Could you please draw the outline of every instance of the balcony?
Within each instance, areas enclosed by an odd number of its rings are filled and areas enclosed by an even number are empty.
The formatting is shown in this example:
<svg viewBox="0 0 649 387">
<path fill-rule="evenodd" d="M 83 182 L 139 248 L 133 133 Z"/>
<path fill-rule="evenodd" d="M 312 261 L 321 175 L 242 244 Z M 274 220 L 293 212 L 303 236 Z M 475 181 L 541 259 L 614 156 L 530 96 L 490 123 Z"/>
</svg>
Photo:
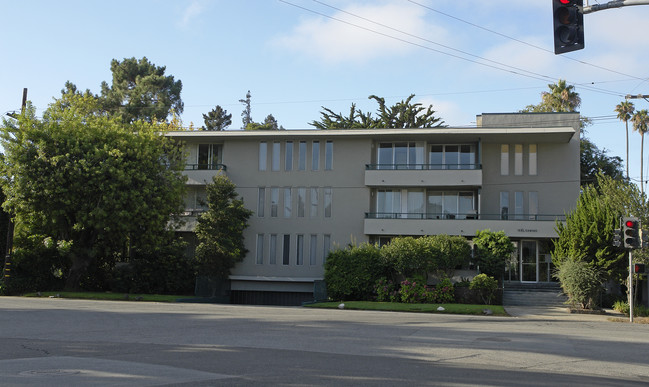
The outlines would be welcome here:
<svg viewBox="0 0 649 387">
<path fill-rule="evenodd" d="M 482 170 L 480 164 L 366 164 L 365 185 L 376 187 L 391 187 L 408 186 L 415 187 L 419 186 L 424 187 L 438 186 L 455 187 L 478 187 L 482 185 Z"/>
<path fill-rule="evenodd" d="M 212 181 L 212 177 L 217 174 L 221 173 L 225 173 L 227 169 L 226 165 L 222 164 L 186 164 L 184 169 L 183 174 L 188 177 L 187 185 L 192 185 L 201 186 L 206 184 Z"/>
<path fill-rule="evenodd" d="M 468 213 L 445 214 L 437 213 L 365 213 L 364 231 L 365 235 L 410 235 L 414 236 L 421 235 L 427 235 L 446 234 L 450 235 L 473 236 L 479 230 L 489 229 L 493 231 L 504 231 L 511 238 L 556 238 L 555 222 L 565 220 L 564 215 L 537 214 L 539 215 L 525 214 L 511 215 L 504 220 L 502 214 L 478 214 L 474 212 Z"/>
</svg>

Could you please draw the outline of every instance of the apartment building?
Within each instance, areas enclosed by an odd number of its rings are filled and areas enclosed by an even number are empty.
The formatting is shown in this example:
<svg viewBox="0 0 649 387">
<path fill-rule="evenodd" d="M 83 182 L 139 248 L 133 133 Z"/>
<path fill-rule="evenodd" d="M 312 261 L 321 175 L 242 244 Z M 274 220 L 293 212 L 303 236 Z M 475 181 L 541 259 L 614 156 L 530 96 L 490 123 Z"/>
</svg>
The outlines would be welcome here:
<svg viewBox="0 0 649 387">
<path fill-rule="evenodd" d="M 234 300 L 269 304 L 283 297 L 285 303 L 311 299 L 315 283 L 323 279 L 324 265 L 329 250 L 361 242 L 385 243 L 395 236 L 414 236 L 438 234 L 461 235 L 470 239 L 479 229 L 504 230 L 518 248 L 504 272 L 505 280 L 534 283 L 551 281 L 550 247 L 552 238 L 556 238 L 555 223 L 574 207 L 579 193 L 579 113 L 514 113 L 478 115 L 476 128 L 352 130 L 219 131 L 171 132 L 167 134 L 184 142 L 188 155 L 186 174 L 188 178 L 187 223 L 180 232 L 191 232 L 195 226 L 195 216 L 204 209 L 205 187 L 215 173 L 224 173 L 235 183 L 246 207 L 254 211 L 245 234 L 248 256 L 231 271 L 230 284 Z"/>
</svg>

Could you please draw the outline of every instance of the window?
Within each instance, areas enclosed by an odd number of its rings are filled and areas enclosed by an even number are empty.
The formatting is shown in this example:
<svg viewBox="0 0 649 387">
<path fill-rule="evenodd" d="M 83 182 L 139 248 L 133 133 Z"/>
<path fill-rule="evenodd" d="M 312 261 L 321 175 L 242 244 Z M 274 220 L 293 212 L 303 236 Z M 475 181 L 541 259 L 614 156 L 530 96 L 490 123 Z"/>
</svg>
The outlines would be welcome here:
<svg viewBox="0 0 649 387">
<path fill-rule="evenodd" d="M 459 169 L 475 169 L 475 149 L 473 145 L 460 145 L 459 164 Z"/>
<path fill-rule="evenodd" d="M 377 213 L 378 217 L 383 218 L 390 218 L 397 217 L 397 214 L 401 213 L 401 190 L 377 190 Z"/>
<path fill-rule="evenodd" d="M 277 217 L 278 215 L 279 192 L 279 188 L 275 187 L 271 187 L 271 217 Z"/>
<path fill-rule="evenodd" d="M 285 145 L 286 146 L 285 153 L 285 171 L 291 171 L 293 167 L 293 142 L 291 141 L 287 141 Z"/>
<path fill-rule="evenodd" d="M 380 143 L 378 150 L 378 169 L 412 169 L 421 168 L 421 166 L 424 162 L 424 147 L 414 142 L 400 142 L 396 143 Z"/>
<path fill-rule="evenodd" d="M 292 200 L 291 189 L 290 187 L 286 187 L 285 189 L 284 187 L 284 217 L 289 219 L 292 215 Z"/>
<path fill-rule="evenodd" d="M 523 173 L 523 145 L 521 144 L 516 144 L 514 147 L 515 151 L 514 164 L 514 174 L 517 175 L 522 175 Z"/>
<path fill-rule="evenodd" d="M 329 219 L 332 215 L 332 188 L 330 187 L 325 187 L 324 190 L 324 217 Z"/>
<path fill-rule="evenodd" d="M 329 140 L 327 140 L 325 146 L 325 170 L 332 170 L 333 168 L 333 141 Z"/>
<path fill-rule="evenodd" d="M 318 188 L 316 187 L 311 187 L 310 190 L 310 217 L 317 217 L 318 215 L 318 207 L 319 203 L 318 192 Z"/>
<path fill-rule="evenodd" d="M 412 218 L 421 219 L 425 218 L 425 213 L 424 190 L 407 190 L 407 206 L 408 218 Z"/>
<path fill-rule="evenodd" d="M 529 144 L 529 158 L 528 162 L 529 166 L 529 175 L 537 175 L 537 145 L 535 144 Z"/>
<path fill-rule="evenodd" d="M 443 192 L 435 191 L 429 191 L 427 194 L 427 214 L 429 218 L 439 219 L 443 217 Z"/>
<path fill-rule="evenodd" d="M 274 171 L 279 171 L 280 167 L 280 161 L 281 143 L 279 142 L 273 142 L 272 151 L 272 159 L 271 170 Z"/>
<path fill-rule="evenodd" d="M 257 248 L 256 255 L 256 263 L 259 264 L 263 264 L 263 257 L 264 253 L 263 249 L 264 243 L 264 234 L 257 234 L 257 243 L 256 250 Z"/>
<path fill-rule="evenodd" d="M 320 157 L 320 145 L 319 141 L 313 141 L 312 146 L 312 170 L 315 171 L 319 170 L 320 166 L 319 167 Z"/>
<path fill-rule="evenodd" d="M 257 216 L 259 217 L 263 217 L 265 216 L 264 212 L 265 208 L 265 188 L 263 187 L 259 187 L 258 190 L 258 201 Z"/>
<path fill-rule="evenodd" d="M 538 192 L 536 191 L 530 191 L 528 194 L 528 208 L 529 218 L 535 220 L 537 219 L 538 215 Z"/>
<path fill-rule="evenodd" d="M 260 142 L 259 147 L 259 170 L 262 171 L 266 171 L 267 167 L 267 143 L 265 142 Z"/>
<path fill-rule="evenodd" d="M 312 234 L 310 235 L 310 239 L 309 252 L 310 250 L 309 256 L 310 260 L 309 261 L 310 265 L 316 265 L 317 255 L 317 236 L 316 234 Z"/>
<path fill-rule="evenodd" d="M 304 253 L 304 235 L 300 234 L 297 235 L 296 253 L 297 261 L 296 265 L 303 265 Z"/>
<path fill-rule="evenodd" d="M 331 235 L 326 233 L 323 237 L 323 266 L 326 261 L 326 259 L 330 251 L 331 239 Z"/>
<path fill-rule="evenodd" d="M 270 237 L 270 242 L 269 263 L 274 265 L 275 263 L 276 265 L 277 241 L 277 235 L 275 234 L 271 234 Z"/>
<path fill-rule="evenodd" d="M 504 220 L 508 220 L 509 204 L 509 192 L 503 191 L 501 192 L 500 193 L 500 219 Z"/>
<path fill-rule="evenodd" d="M 222 144 L 199 144 L 198 147 L 197 165 L 197 169 L 217 169 L 222 162 Z"/>
<path fill-rule="evenodd" d="M 304 217 L 305 215 L 306 190 L 306 188 L 302 187 L 300 187 L 296 189 L 298 194 L 297 197 L 298 201 L 297 206 L 297 217 Z"/>
<path fill-rule="evenodd" d="M 306 141 L 300 141 L 299 143 L 298 156 L 298 170 L 302 171 L 306 170 L 306 149 L 307 149 L 306 145 Z"/>
<path fill-rule="evenodd" d="M 514 199 L 515 209 L 514 208 L 515 219 L 523 219 L 524 206 L 523 201 L 523 192 L 521 191 L 515 191 Z"/>
<path fill-rule="evenodd" d="M 509 175 L 509 145 L 505 144 L 502 144 L 501 147 L 501 175 L 506 176 L 504 175 Z"/>
<path fill-rule="evenodd" d="M 290 234 L 284 234 L 283 237 L 283 251 L 282 264 L 285 265 L 289 265 L 290 261 Z"/>
</svg>

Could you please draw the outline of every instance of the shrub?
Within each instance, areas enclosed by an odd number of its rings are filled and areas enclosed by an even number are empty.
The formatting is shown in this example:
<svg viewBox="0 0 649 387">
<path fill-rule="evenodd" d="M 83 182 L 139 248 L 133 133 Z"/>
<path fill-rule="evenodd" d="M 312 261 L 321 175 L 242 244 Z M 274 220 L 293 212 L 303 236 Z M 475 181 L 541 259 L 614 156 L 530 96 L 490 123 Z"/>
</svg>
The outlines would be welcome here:
<svg viewBox="0 0 649 387">
<path fill-rule="evenodd" d="M 377 301 L 384 302 L 392 302 L 399 301 L 399 295 L 394 282 L 391 281 L 384 277 L 377 281 L 375 289 L 377 296 Z"/>
<path fill-rule="evenodd" d="M 479 295 L 481 299 L 485 304 L 490 305 L 495 295 L 495 293 L 498 287 L 498 283 L 496 279 L 483 273 L 474 277 L 472 281 L 470 282 L 469 289 L 476 291 Z"/>
<path fill-rule="evenodd" d="M 358 300 L 369 301 L 375 299 L 375 294 L 377 279 L 386 276 L 387 272 L 380 258 L 380 249 L 375 245 L 366 243 L 361 245 L 332 251 L 328 256 L 325 265 L 325 280 L 329 297 L 336 300 Z"/>
<path fill-rule="evenodd" d="M 600 291 L 601 287 L 601 279 L 597 271 L 586 262 L 569 259 L 565 259 L 555 276 L 560 282 L 563 290 L 569 298 L 568 302 L 572 305 L 587 309 L 594 307 L 596 298 Z"/>
<path fill-rule="evenodd" d="M 481 272 L 499 279 L 504 270 L 506 261 L 511 255 L 514 250 L 514 247 L 509 238 L 504 231 L 493 232 L 489 230 L 478 230 L 473 241 L 476 252 L 476 260 Z"/>
<path fill-rule="evenodd" d="M 420 276 L 425 276 L 427 272 L 431 270 L 432 252 L 426 249 L 422 243 L 421 238 L 405 237 L 396 237 L 381 249 L 381 257 L 386 267 L 391 267 L 395 272 L 400 274 L 405 277 Z"/>
<path fill-rule="evenodd" d="M 418 303 L 426 301 L 427 296 L 426 293 L 428 292 L 426 288 L 422 282 L 418 282 L 415 280 L 411 280 L 407 279 L 401 282 L 401 286 L 399 291 L 401 302 L 408 303 Z"/>
<path fill-rule="evenodd" d="M 452 303 L 455 301 L 454 290 L 454 286 L 449 278 L 445 277 L 441 282 L 436 285 L 435 290 L 435 303 Z"/>
<path fill-rule="evenodd" d="M 628 315 L 629 313 L 629 305 L 627 301 L 618 300 L 613 304 L 613 309 L 621 313 Z M 649 309 L 643 305 L 634 305 L 634 316 L 641 317 L 649 317 Z"/>
</svg>

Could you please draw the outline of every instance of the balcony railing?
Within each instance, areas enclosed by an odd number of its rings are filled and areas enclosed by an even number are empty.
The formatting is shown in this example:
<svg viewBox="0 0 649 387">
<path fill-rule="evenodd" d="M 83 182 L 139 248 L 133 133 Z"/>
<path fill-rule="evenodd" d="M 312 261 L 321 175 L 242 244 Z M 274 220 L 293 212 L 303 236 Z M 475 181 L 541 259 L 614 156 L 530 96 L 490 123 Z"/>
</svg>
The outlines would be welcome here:
<svg viewBox="0 0 649 387">
<path fill-rule="evenodd" d="M 366 219 L 416 219 L 445 220 L 449 219 L 472 220 L 505 220 L 520 221 L 524 220 L 529 221 L 544 221 L 565 220 L 565 215 L 535 214 L 511 214 L 507 215 L 497 214 L 478 214 L 474 212 L 464 213 L 404 213 L 382 212 L 368 212 L 364 214 Z"/>
<path fill-rule="evenodd" d="M 222 164 L 186 164 L 185 166 L 185 170 L 227 170 L 227 169 L 226 165 Z"/>
<path fill-rule="evenodd" d="M 366 170 L 477 170 L 481 169 L 481 164 L 471 163 L 473 164 L 366 164 Z"/>
</svg>

